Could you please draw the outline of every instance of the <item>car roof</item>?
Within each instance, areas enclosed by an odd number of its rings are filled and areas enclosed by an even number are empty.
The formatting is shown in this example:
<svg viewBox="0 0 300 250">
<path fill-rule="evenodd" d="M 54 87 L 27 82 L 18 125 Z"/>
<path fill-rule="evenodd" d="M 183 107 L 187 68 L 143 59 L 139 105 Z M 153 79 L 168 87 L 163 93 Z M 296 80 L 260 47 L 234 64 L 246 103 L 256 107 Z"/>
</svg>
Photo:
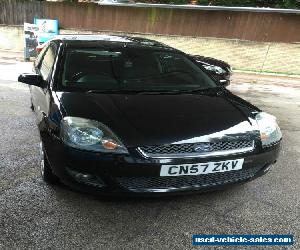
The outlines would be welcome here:
<svg viewBox="0 0 300 250">
<path fill-rule="evenodd" d="M 120 35 L 103 35 L 79 34 L 81 35 L 75 34 L 69 34 L 67 35 L 58 35 L 54 37 L 51 41 L 59 41 L 65 44 L 69 47 L 86 46 L 95 46 L 112 44 L 116 47 L 124 47 L 124 44 L 136 47 L 158 48 L 162 49 L 178 51 L 174 48 L 170 47 L 167 45 L 157 41 L 141 37 L 130 36 Z"/>
</svg>

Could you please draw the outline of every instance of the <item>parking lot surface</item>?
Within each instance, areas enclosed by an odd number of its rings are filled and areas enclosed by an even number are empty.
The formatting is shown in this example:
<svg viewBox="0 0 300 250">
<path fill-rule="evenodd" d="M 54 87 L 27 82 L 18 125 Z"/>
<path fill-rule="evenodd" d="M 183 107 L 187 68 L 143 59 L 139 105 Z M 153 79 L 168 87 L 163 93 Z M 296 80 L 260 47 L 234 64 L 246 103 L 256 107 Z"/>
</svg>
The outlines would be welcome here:
<svg viewBox="0 0 300 250">
<path fill-rule="evenodd" d="M 196 195 L 148 199 L 104 199 L 72 191 L 63 186 L 48 186 L 41 180 L 39 172 L 39 138 L 34 115 L 29 108 L 30 104 L 28 87 L 16 82 L 17 73 L 30 71 L 31 63 L 0 60 L 0 249 L 188 249 L 192 248 L 191 241 L 192 234 L 293 234 L 298 241 L 291 249 L 299 249 L 300 216 L 300 157 L 300 78 L 277 77 L 248 74 L 235 74 L 230 89 L 235 93 L 256 105 L 262 109 L 277 116 L 283 133 L 282 151 L 278 162 L 268 174 L 249 183 L 226 190 Z"/>
</svg>

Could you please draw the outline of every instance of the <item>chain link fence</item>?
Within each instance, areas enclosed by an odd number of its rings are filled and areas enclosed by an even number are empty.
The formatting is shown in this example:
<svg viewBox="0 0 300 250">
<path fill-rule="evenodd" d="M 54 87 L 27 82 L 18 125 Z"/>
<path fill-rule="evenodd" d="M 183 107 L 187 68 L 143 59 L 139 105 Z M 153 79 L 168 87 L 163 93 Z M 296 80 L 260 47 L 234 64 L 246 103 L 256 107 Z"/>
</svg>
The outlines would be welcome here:
<svg viewBox="0 0 300 250">
<path fill-rule="evenodd" d="M 205 38 L 181 36 L 173 36 L 144 34 L 120 33 L 102 32 L 96 32 L 102 34 L 106 34 L 125 35 L 143 37 L 161 42 L 190 54 L 201 55 L 226 61 L 231 65 L 234 70 L 252 71 L 257 72 L 274 73 L 294 75 L 300 75 L 300 43 L 281 43 L 259 42 L 225 39 Z M 61 30 L 61 34 L 87 33 L 87 31 Z"/>
<path fill-rule="evenodd" d="M 200 55 L 214 58 L 226 61 L 231 65 L 234 70 L 252 71 L 256 72 L 271 73 L 276 73 L 292 75 L 300 75 L 300 43 L 284 43 L 262 42 L 258 42 L 238 40 L 207 38 L 179 36 L 143 34 L 123 33 L 101 32 L 94 32 L 82 30 L 67 30 L 61 29 L 60 34 L 90 33 L 124 35 L 143 37 L 159 41 L 190 54 Z M 0 49 L 16 51 L 23 51 L 24 41 L 22 26 L 17 26 L 11 27 L 7 26 L 5 27 L 0 27 Z"/>
</svg>

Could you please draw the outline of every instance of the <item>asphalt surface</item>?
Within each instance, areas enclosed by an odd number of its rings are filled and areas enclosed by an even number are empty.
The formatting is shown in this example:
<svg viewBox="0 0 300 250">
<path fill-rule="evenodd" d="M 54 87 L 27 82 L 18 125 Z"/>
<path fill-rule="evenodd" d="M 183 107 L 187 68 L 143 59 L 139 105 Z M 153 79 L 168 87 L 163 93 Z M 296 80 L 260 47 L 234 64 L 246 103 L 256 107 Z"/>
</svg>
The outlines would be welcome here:
<svg viewBox="0 0 300 250">
<path fill-rule="evenodd" d="M 30 71 L 30 64 L 4 58 L 0 63 L 0 249 L 192 249 L 191 238 L 193 234 L 293 234 L 299 241 L 300 222 L 299 216 L 300 186 L 300 161 L 299 157 L 300 149 L 300 78 L 294 78 L 236 74 L 230 87 L 233 92 L 257 105 L 264 110 L 277 116 L 284 136 L 282 151 L 278 162 L 268 174 L 247 184 L 226 190 L 202 194 L 167 198 L 143 199 L 104 199 L 75 192 L 61 186 L 47 186 L 41 179 L 39 173 L 38 147 L 39 139 L 34 116 L 29 107 L 29 92 L 27 86 L 15 82 L 18 73 Z M 289 249 L 300 249 L 299 242 Z M 243 249 L 241 246 L 234 249 Z"/>
</svg>

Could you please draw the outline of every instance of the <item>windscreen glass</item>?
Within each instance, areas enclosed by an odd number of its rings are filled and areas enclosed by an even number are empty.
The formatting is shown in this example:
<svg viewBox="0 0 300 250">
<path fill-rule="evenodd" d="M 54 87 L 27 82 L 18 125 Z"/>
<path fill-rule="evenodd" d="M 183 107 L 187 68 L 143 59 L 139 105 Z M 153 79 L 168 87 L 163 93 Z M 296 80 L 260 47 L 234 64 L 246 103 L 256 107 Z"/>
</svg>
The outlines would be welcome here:
<svg viewBox="0 0 300 250">
<path fill-rule="evenodd" d="M 67 50 L 64 62 L 62 77 L 62 88 L 84 90 L 125 90 L 148 91 L 163 91 L 182 90 L 205 89 L 216 87 L 216 83 L 205 73 L 201 69 L 196 63 L 183 54 L 174 52 L 127 48 L 116 50 L 88 49 L 71 49 Z"/>
</svg>

